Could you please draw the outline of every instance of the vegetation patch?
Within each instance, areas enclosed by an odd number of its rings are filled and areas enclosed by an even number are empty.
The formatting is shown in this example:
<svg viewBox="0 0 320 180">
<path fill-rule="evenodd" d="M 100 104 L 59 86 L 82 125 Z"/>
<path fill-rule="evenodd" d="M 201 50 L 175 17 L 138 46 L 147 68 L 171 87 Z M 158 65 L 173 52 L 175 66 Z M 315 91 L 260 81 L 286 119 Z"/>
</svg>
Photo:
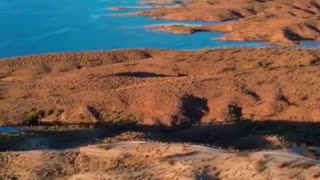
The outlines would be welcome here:
<svg viewBox="0 0 320 180">
<path fill-rule="evenodd" d="M 39 124 L 40 112 L 34 109 L 32 109 L 32 110 L 25 113 L 25 123 L 28 125 L 37 125 Z"/>
</svg>

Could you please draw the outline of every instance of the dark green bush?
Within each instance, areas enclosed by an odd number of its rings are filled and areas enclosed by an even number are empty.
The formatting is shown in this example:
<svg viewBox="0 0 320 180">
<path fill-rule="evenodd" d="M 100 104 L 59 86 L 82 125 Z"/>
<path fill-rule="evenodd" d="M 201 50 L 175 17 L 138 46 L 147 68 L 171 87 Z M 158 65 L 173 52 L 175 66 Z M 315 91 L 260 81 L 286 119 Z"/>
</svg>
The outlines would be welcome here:
<svg viewBox="0 0 320 180">
<path fill-rule="evenodd" d="M 37 110 L 32 110 L 30 111 L 25 113 L 25 121 L 27 125 L 37 125 L 39 122 L 39 116 L 40 116 L 39 112 L 35 111 Z"/>
</svg>

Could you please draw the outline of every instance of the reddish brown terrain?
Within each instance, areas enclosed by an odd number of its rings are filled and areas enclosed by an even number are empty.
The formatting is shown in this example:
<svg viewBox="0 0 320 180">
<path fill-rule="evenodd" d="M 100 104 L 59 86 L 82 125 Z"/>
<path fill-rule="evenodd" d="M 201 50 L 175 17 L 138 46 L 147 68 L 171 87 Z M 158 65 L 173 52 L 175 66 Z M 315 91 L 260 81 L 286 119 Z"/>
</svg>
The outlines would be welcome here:
<svg viewBox="0 0 320 180">
<path fill-rule="evenodd" d="M 211 124 L 233 122 L 244 120 L 262 121 L 267 120 L 277 121 L 320 122 L 320 96 L 319 91 L 320 77 L 320 51 L 316 50 L 246 49 L 229 49 L 194 52 L 182 52 L 147 50 L 125 51 L 117 51 L 113 52 L 51 55 L 20 58 L 0 62 L 0 116 L 2 125 L 35 124 L 63 124 L 132 122 L 144 125 L 163 125 L 168 126 L 202 124 Z"/>
<path fill-rule="evenodd" d="M 222 39 L 230 41 L 266 41 L 272 44 L 276 44 L 286 46 L 296 45 L 300 40 L 320 40 L 320 0 L 305 0 L 301 1 L 293 0 L 214 0 L 191 0 L 184 2 L 180 7 L 160 8 L 155 10 L 139 13 L 143 16 L 150 16 L 154 19 L 172 20 L 179 21 L 213 21 L 217 22 L 232 21 L 229 23 L 225 23 L 210 27 L 203 27 L 199 29 L 198 27 L 188 27 L 190 33 L 201 31 L 214 31 L 227 32 L 227 35 Z M 177 27 L 167 28 L 159 27 L 161 31 L 172 32 L 177 33 Z M 181 32 L 186 32 L 185 28 L 182 28 Z"/>
</svg>

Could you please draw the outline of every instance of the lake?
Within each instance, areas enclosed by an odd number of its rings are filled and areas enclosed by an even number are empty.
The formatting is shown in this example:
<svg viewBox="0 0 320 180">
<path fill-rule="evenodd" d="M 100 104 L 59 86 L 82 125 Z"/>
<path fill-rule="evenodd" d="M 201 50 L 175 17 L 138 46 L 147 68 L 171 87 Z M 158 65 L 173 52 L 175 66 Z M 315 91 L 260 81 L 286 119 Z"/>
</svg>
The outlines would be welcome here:
<svg viewBox="0 0 320 180">
<path fill-rule="evenodd" d="M 119 14 L 132 13 L 144 10 L 146 9 L 136 9 L 117 11 L 111 11 L 107 8 L 114 7 L 137 7 L 140 1 L 134 0 L 69 0 L 57 1 L 35 0 L 24 1 L 20 0 L 0 0 L 0 58 L 40 54 L 66 52 L 76 52 L 106 50 L 129 49 L 151 48 L 160 49 L 185 50 L 194 50 L 212 48 L 239 47 L 262 47 L 266 44 L 259 42 L 250 42 L 246 43 L 213 41 L 224 34 L 218 33 L 199 33 L 191 35 L 175 35 L 149 31 L 144 28 L 146 26 L 171 23 L 167 21 L 155 21 L 145 17 L 137 17 L 119 16 Z M 204 23 L 194 22 L 196 23 L 188 22 L 187 24 L 199 25 Z"/>
</svg>

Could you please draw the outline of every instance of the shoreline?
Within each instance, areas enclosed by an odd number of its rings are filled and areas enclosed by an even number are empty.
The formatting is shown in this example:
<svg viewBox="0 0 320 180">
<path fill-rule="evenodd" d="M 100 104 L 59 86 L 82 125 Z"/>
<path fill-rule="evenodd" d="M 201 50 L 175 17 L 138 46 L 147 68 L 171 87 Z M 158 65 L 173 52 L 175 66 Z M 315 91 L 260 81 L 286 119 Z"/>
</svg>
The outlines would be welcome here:
<svg viewBox="0 0 320 180">
<path fill-rule="evenodd" d="M 227 33 L 223 38 L 228 41 L 238 41 L 242 42 L 251 41 L 264 41 L 271 44 L 283 46 L 294 46 L 299 45 L 298 41 L 311 40 L 320 41 L 319 25 L 319 20 L 314 14 L 320 13 L 319 4 L 311 0 L 301 3 L 291 0 L 270 1 L 252 2 L 244 0 L 238 1 L 223 1 L 216 0 L 211 2 L 203 1 L 190 1 L 183 3 L 179 7 L 167 8 L 157 8 L 153 10 L 137 13 L 141 16 L 148 16 L 155 20 L 184 21 L 184 22 L 193 21 L 222 22 L 227 20 L 236 21 L 230 24 L 226 24 L 210 26 L 194 27 L 185 27 L 180 31 L 174 26 L 164 28 L 158 27 L 160 31 L 169 33 L 180 34 L 178 33 L 188 34 L 206 31 Z M 293 4 L 294 9 L 289 4 Z"/>
<path fill-rule="evenodd" d="M 77 147 L 93 144 L 101 143 L 101 141 L 107 140 L 111 142 L 141 140 L 152 142 L 179 143 L 188 143 L 223 149 L 232 152 L 256 152 L 266 150 L 289 149 L 310 147 L 308 148 L 320 147 L 318 140 L 320 136 L 319 127 L 320 129 L 320 123 L 316 122 L 269 121 L 261 121 L 243 120 L 238 122 L 218 123 L 210 125 L 199 125 L 179 127 L 174 127 L 139 125 L 132 123 L 124 123 L 92 125 L 55 125 L 13 126 L 0 128 L 0 138 L 1 142 L 0 151 L 4 151 L 11 150 L 15 151 L 23 149 L 26 150 L 43 149 L 47 146 L 54 150 L 58 145 L 59 149 L 65 146 L 70 147 L 70 141 L 81 143 Z M 61 144 L 54 144 L 53 138 L 65 139 L 67 141 Z M 25 141 L 35 141 L 30 147 L 24 145 Z M 96 137 L 89 140 L 90 134 Z M 73 137 L 79 137 L 79 139 L 73 140 Z M 12 145 L 10 141 L 15 141 L 16 143 Z M 36 141 L 43 142 L 37 145 Z M 80 137 L 83 136 L 83 141 Z"/>
</svg>

